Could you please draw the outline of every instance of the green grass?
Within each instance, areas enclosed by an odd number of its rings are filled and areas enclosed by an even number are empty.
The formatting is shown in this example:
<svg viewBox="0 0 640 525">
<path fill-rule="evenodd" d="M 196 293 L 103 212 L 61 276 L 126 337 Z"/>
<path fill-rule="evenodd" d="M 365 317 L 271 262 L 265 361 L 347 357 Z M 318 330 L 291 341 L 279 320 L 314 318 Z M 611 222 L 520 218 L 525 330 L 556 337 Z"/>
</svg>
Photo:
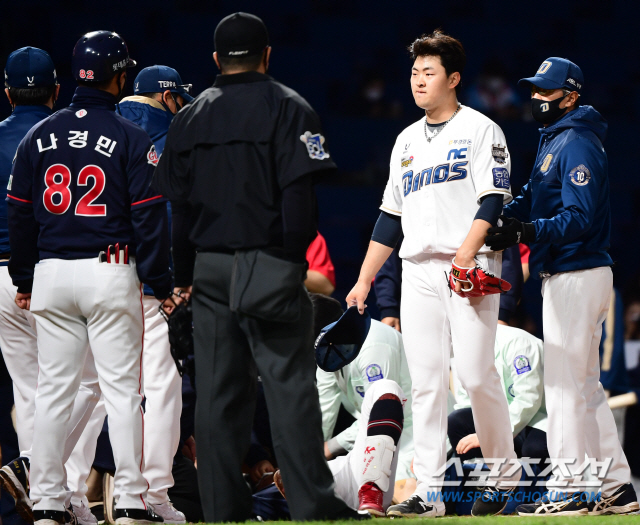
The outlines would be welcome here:
<svg viewBox="0 0 640 525">
<path fill-rule="evenodd" d="M 472 525 L 472 521 L 478 525 L 505 525 L 511 522 L 515 525 L 563 525 L 567 524 L 576 525 L 594 525 L 598 524 L 611 525 L 640 525 L 640 515 L 630 515 L 624 516 L 612 515 L 610 516 L 595 516 L 565 517 L 561 516 L 551 517 L 530 517 L 508 516 L 482 517 L 460 516 L 448 516 L 439 518 L 435 518 L 417 519 L 397 519 L 395 525 L 435 525 L 439 522 L 443 522 L 443 525 Z M 351 521 L 315 522 L 287 522 L 303 525 L 320 525 L 330 523 L 338 525 L 353 525 L 358 522 Z M 370 523 L 378 525 L 382 522 L 389 520 L 388 518 L 377 518 Z"/>
</svg>

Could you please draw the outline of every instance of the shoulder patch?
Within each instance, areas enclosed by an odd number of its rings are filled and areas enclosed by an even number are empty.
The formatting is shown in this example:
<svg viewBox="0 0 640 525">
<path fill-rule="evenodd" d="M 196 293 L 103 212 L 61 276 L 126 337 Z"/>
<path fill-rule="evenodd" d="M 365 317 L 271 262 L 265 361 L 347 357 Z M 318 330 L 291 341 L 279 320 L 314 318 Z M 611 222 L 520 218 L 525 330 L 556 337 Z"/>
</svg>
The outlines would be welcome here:
<svg viewBox="0 0 640 525">
<path fill-rule="evenodd" d="M 498 188 L 509 189 L 510 187 L 510 176 L 508 170 L 505 168 L 492 168 L 493 176 L 493 181 L 494 187 Z"/>
<path fill-rule="evenodd" d="M 330 157 L 330 154 L 324 150 L 323 145 L 326 139 L 319 133 L 313 134 L 309 131 L 307 131 L 302 135 L 300 136 L 300 140 L 306 145 L 310 158 L 316 160 L 322 160 Z"/>
<path fill-rule="evenodd" d="M 508 157 L 508 153 L 506 151 L 506 144 L 504 147 L 500 144 L 492 144 L 492 155 L 495 161 L 500 164 L 505 164 Z"/>
<path fill-rule="evenodd" d="M 527 357 L 522 355 L 518 355 L 514 360 L 514 366 L 518 375 L 531 371 L 531 367 L 529 361 Z"/>
<path fill-rule="evenodd" d="M 366 375 L 369 382 L 373 382 L 384 378 L 380 365 L 374 364 L 370 364 L 366 369 Z"/>
<path fill-rule="evenodd" d="M 584 186 L 588 184 L 591 178 L 590 172 L 588 168 L 582 164 L 571 170 L 569 177 L 572 183 L 579 186 Z"/>
</svg>

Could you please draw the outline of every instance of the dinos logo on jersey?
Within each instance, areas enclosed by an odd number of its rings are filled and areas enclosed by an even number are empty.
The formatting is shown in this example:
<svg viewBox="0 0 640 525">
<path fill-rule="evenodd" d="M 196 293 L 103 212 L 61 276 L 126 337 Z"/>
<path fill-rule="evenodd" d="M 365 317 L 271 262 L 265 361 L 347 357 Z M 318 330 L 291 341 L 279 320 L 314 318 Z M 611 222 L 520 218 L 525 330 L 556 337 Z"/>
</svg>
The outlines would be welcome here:
<svg viewBox="0 0 640 525">
<path fill-rule="evenodd" d="M 414 158 L 415 157 L 411 156 L 407 158 L 406 157 L 401 159 L 401 168 L 405 168 L 412 164 Z"/>
<path fill-rule="evenodd" d="M 330 157 L 330 154 L 324 150 L 323 146 L 325 139 L 320 133 L 314 134 L 307 130 L 303 135 L 300 136 L 300 140 L 306 145 L 310 158 L 316 160 L 322 160 Z"/>
<path fill-rule="evenodd" d="M 505 164 L 508 157 L 508 153 L 506 151 L 506 147 L 499 144 L 492 144 L 492 155 L 495 161 L 500 164 Z"/>
<path fill-rule="evenodd" d="M 159 156 L 157 154 L 156 150 L 155 145 L 152 145 L 147 155 L 147 160 L 148 164 L 150 164 L 154 166 L 156 166 L 159 160 Z"/>
</svg>

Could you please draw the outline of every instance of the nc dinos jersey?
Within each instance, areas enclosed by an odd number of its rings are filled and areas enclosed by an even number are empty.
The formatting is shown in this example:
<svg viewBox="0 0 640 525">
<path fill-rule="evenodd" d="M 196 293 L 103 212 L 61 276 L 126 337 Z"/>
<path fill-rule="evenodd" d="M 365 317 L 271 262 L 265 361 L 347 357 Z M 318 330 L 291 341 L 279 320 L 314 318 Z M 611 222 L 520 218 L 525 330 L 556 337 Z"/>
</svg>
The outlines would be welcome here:
<svg viewBox="0 0 640 525">
<path fill-rule="evenodd" d="M 457 115 L 428 142 L 425 136 L 425 117 L 405 129 L 398 137 L 391 156 L 389 177 L 380 209 L 394 215 L 402 216 L 402 228 L 405 237 L 400 252 L 400 258 L 409 258 L 422 253 L 455 254 L 467 235 L 478 209 L 481 198 L 492 193 L 503 194 L 505 203 L 512 201 L 510 179 L 511 161 L 504 134 L 498 125 L 480 113 L 462 105 Z M 490 253 L 489 248 L 483 247 L 478 253 Z"/>
</svg>

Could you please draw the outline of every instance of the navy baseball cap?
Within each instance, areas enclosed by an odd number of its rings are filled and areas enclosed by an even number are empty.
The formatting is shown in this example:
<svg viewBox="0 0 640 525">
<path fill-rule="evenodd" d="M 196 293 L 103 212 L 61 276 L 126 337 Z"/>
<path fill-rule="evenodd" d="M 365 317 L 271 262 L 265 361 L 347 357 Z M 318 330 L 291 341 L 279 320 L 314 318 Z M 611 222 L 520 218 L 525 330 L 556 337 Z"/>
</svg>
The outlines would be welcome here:
<svg viewBox="0 0 640 525">
<path fill-rule="evenodd" d="M 161 93 L 167 90 L 173 93 L 179 94 L 184 99 L 186 103 L 191 102 L 194 98 L 189 94 L 192 84 L 184 84 L 178 72 L 174 69 L 167 66 L 155 65 L 142 69 L 135 79 L 134 84 L 134 94 L 147 93 Z"/>
<path fill-rule="evenodd" d="M 580 93 L 584 83 L 584 78 L 581 69 L 574 63 L 564 58 L 550 57 L 542 63 L 534 77 L 524 78 L 518 81 L 519 84 L 526 83 L 532 84 L 542 89 L 560 89 L 565 88 Z"/>
<path fill-rule="evenodd" d="M 258 17 L 249 13 L 237 12 L 226 17 L 220 22 L 216 28 L 214 35 L 214 41 L 215 49 L 219 56 L 225 57 L 246 56 L 261 54 L 269 44 L 269 39 L 267 29 L 263 21 Z"/>
<path fill-rule="evenodd" d="M 38 48 L 32 47 L 23 47 L 11 53 L 8 58 L 4 71 L 6 86 L 16 88 L 34 88 L 54 85 L 57 84 L 57 77 L 55 67 L 51 58 L 47 52 Z"/>
<path fill-rule="evenodd" d="M 335 322 L 328 325 L 322 329 L 315 342 L 316 363 L 321 369 L 328 372 L 335 372 L 351 362 L 356 358 L 367 337 L 370 328 L 371 318 L 366 309 L 362 315 L 358 311 L 357 306 L 352 306 Z"/>
</svg>

